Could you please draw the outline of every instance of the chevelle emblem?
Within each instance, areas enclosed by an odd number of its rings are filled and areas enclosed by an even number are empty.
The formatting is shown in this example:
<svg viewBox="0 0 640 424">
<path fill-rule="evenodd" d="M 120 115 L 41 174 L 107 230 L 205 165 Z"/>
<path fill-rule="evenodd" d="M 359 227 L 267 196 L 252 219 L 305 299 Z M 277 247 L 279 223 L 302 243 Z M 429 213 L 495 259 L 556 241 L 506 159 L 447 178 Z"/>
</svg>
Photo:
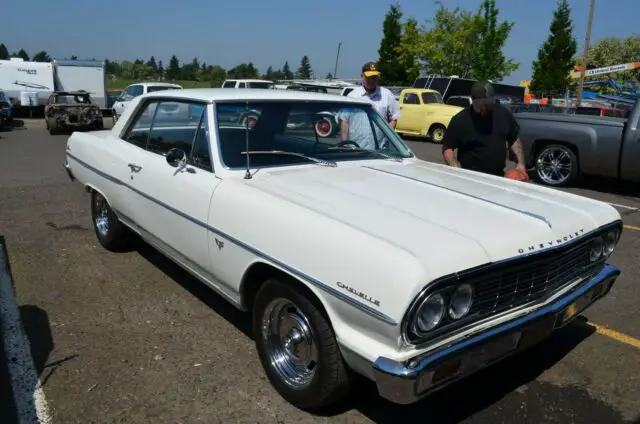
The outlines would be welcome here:
<svg viewBox="0 0 640 424">
<path fill-rule="evenodd" d="M 370 296 L 356 289 L 344 284 L 345 283 L 337 282 L 337 286 L 373 304 L 379 307 L 380 305 L 380 301 L 376 299 L 374 299 Z"/>
<path fill-rule="evenodd" d="M 583 228 L 577 231 L 566 236 L 556 238 L 556 239 L 540 243 L 533 244 L 524 248 L 517 249 L 520 254 L 533 252 L 542 249 L 559 245 L 565 243 L 578 237 L 585 233 Z"/>
</svg>

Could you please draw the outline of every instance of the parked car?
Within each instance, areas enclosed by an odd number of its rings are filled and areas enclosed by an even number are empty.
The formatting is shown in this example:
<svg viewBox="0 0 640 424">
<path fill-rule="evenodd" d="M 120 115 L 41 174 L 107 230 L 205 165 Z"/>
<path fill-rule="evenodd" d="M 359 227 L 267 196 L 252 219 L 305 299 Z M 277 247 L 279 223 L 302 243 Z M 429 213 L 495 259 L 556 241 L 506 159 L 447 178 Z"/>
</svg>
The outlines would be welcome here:
<svg viewBox="0 0 640 424">
<path fill-rule="evenodd" d="M 427 137 L 437 143 L 442 143 L 446 130 L 452 118 L 464 108 L 445 104 L 440 93 L 436 90 L 413 88 L 403 90 L 400 94 L 399 106 L 401 110 L 401 115 L 397 122 L 396 130 L 399 134 L 420 137 Z"/>
<path fill-rule="evenodd" d="M 572 319 L 610 291 L 621 271 L 607 262 L 621 236 L 621 215 L 606 203 L 544 187 L 419 160 L 368 102 L 358 98 L 287 90 L 186 89 L 146 94 L 135 98 L 111 131 L 73 134 L 67 141 L 64 168 L 89 192 L 91 217 L 98 242 L 106 249 L 117 252 L 139 236 L 251 316 L 258 355 L 269 381 L 283 398 L 302 409 L 318 409 L 346 396 L 357 373 L 374 381 L 382 397 L 401 404 L 410 403 L 503 358 L 532 346 Z M 288 128 L 289 117 L 327 110 L 350 123 L 348 138 L 318 138 L 312 129 Z M 202 107 L 200 117 L 152 114 L 156 108 L 175 103 Z M 252 128 L 225 124 L 241 108 L 260 110 L 260 117 Z M 365 141 L 377 146 L 373 149 L 363 148 Z"/>
<path fill-rule="evenodd" d="M 523 143 L 527 163 L 539 181 L 550 186 L 565 186 L 573 184 L 583 175 L 590 175 L 615 178 L 635 182 L 640 182 L 640 168 L 637 164 L 640 160 L 640 97 L 625 118 L 603 117 L 574 114 L 530 113 L 519 113 L 514 115 L 520 127 L 520 137 Z"/>
<path fill-rule="evenodd" d="M 182 85 L 162 82 L 138 82 L 140 83 L 131 84 L 126 87 L 114 101 L 112 107 L 112 116 L 115 123 L 124 112 L 130 101 L 138 96 L 149 93 L 159 91 L 182 89 Z"/>
<path fill-rule="evenodd" d="M 61 131 L 92 130 L 100 130 L 104 129 L 102 112 L 100 108 L 93 100 L 88 92 L 80 90 L 81 91 L 58 91 L 54 92 L 49 96 L 48 101 L 44 109 L 45 126 L 51 135 L 55 134 Z"/>
</svg>

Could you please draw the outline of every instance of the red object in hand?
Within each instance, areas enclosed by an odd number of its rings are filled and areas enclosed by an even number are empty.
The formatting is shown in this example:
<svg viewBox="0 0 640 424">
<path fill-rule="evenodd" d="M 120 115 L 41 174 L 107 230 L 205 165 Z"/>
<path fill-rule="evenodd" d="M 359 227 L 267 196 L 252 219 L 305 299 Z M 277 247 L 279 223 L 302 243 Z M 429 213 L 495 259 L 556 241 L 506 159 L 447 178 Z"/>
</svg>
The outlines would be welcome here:
<svg viewBox="0 0 640 424">
<path fill-rule="evenodd" d="M 505 177 L 511 179 L 519 181 L 528 181 L 529 179 L 528 175 L 524 172 L 514 168 L 515 169 L 510 169 L 505 172 Z"/>
</svg>

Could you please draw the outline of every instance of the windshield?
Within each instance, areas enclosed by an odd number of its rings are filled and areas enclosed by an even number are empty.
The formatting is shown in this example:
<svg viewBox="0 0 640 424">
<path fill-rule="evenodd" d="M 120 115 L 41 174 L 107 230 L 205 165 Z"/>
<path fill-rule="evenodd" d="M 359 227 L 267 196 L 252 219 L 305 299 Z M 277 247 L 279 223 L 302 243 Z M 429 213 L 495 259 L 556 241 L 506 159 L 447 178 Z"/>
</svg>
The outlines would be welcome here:
<svg viewBox="0 0 640 424">
<path fill-rule="evenodd" d="M 371 106 L 338 102 L 327 102 L 265 101 L 259 102 L 217 103 L 216 107 L 219 147 L 222 161 L 229 168 L 237 169 L 246 167 L 246 138 L 248 132 L 249 144 L 248 151 L 283 151 L 305 155 L 318 159 L 337 162 L 352 160 L 364 160 L 381 159 L 379 152 L 397 158 L 407 158 L 413 155 L 400 138 Z M 274 155 L 250 155 L 250 168 L 306 164 L 313 164 L 308 160 L 300 156 Z M 374 152 L 359 151 L 354 149 L 370 149 Z"/>
<path fill-rule="evenodd" d="M 273 87 L 274 85 L 274 83 L 270 82 L 248 82 L 247 84 L 248 88 L 260 88 L 269 89 Z"/>
<path fill-rule="evenodd" d="M 428 104 L 437 103 L 441 104 L 444 103 L 441 95 L 437 92 L 423 92 L 421 95 L 423 104 Z"/>
</svg>

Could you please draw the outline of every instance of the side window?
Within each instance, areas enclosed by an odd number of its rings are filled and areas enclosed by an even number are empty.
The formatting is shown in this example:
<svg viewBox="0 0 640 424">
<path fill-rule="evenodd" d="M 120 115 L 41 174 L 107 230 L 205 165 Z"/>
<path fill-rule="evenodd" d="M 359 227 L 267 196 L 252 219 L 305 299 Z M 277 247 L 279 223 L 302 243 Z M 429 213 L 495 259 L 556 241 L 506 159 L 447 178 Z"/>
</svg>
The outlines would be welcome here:
<svg viewBox="0 0 640 424">
<path fill-rule="evenodd" d="M 200 119 L 197 119 L 201 122 L 197 131 L 190 158 L 189 163 L 194 166 L 207 171 L 213 172 L 212 158 L 210 152 L 210 143 L 208 122 L 206 108 L 202 106 L 193 107 L 192 114 L 195 115 L 195 110 L 201 110 Z"/>
<path fill-rule="evenodd" d="M 240 82 L 238 86 L 240 88 L 246 88 L 245 86 L 245 82 Z"/>
<path fill-rule="evenodd" d="M 403 103 L 406 104 L 420 104 L 420 101 L 418 95 L 414 93 L 406 93 L 403 98 Z"/>
<path fill-rule="evenodd" d="M 143 94 L 143 86 L 141 85 L 135 85 L 131 87 L 131 95 L 134 97 L 136 97 Z"/>
<path fill-rule="evenodd" d="M 158 103 L 156 112 L 152 122 L 151 130 L 148 137 L 147 150 L 162 155 L 166 155 L 168 151 L 174 148 L 182 149 L 188 156 L 190 154 L 193 141 L 199 124 L 199 120 L 192 120 L 192 105 L 183 101 L 177 101 L 161 100 Z"/>
<path fill-rule="evenodd" d="M 230 81 L 227 81 L 223 84 L 223 88 L 234 88 L 235 86 L 235 81 L 233 80 L 228 80 Z"/>
<path fill-rule="evenodd" d="M 144 105 L 143 105 L 135 121 L 124 136 L 122 139 L 141 148 L 145 149 L 148 141 L 154 116 L 158 105 L 158 101 L 151 101 Z"/>
</svg>

